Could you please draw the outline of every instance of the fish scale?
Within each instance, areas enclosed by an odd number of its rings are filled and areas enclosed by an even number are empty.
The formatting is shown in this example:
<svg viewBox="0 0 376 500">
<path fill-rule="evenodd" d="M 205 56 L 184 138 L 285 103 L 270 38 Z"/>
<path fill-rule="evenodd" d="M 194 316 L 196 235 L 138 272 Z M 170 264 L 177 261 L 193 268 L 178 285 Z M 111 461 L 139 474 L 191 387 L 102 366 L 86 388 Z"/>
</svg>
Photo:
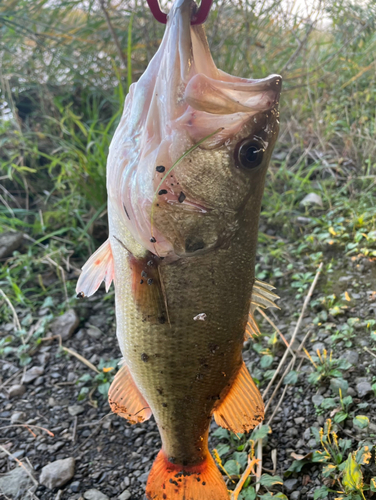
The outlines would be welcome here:
<svg viewBox="0 0 376 500">
<path fill-rule="evenodd" d="M 269 285 L 256 281 L 254 274 L 258 226 L 266 172 L 278 132 L 278 103 L 282 80 L 277 74 L 261 80 L 248 80 L 228 75 L 216 68 L 210 54 L 203 27 L 190 25 L 190 17 L 195 5 L 192 0 L 177 0 L 171 9 L 161 46 L 139 81 L 131 86 L 120 123 L 111 144 L 107 166 L 109 238 L 85 264 L 77 285 L 79 297 L 92 295 L 104 279 L 107 289 L 114 280 L 117 335 L 123 361 L 108 394 L 111 409 L 134 424 L 154 416 L 161 435 L 162 445 L 148 478 L 146 493 L 148 500 L 224 500 L 228 498 L 227 488 L 208 450 L 208 434 L 212 416 L 220 426 L 237 433 L 246 433 L 263 420 L 262 398 L 242 359 L 244 336 L 258 333 L 252 314 L 254 307 L 271 307 L 277 297 Z"/>
</svg>

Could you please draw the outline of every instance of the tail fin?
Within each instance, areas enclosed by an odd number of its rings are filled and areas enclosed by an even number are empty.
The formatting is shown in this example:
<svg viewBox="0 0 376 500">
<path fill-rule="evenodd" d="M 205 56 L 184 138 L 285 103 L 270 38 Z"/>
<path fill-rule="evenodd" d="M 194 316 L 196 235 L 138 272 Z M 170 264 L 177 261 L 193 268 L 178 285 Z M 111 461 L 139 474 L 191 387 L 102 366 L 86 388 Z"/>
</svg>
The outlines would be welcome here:
<svg viewBox="0 0 376 500">
<path fill-rule="evenodd" d="M 150 473 L 146 488 L 146 498 L 149 500 L 228 500 L 229 496 L 226 485 L 210 453 L 202 464 L 192 466 L 181 466 L 170 463 L 165 453 L 162 449 L 157 456 Z"/>
</svg>

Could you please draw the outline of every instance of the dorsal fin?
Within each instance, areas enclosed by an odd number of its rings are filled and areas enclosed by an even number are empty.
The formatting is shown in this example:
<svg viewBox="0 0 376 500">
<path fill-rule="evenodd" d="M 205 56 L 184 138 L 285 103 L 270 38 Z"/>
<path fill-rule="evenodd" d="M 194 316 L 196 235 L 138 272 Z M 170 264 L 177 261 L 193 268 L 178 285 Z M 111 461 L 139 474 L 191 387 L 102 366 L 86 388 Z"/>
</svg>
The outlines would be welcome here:
<svg viewBox="0 0 376 500">
<path fill-rule="evenodd" d="M 251 301 L 251 309 L 253 310 L 257 307 L 267 308 L 271 307 L 275 307 L 279 309 L 279 306 L 274 303 L 280 297 L 271 291 L 275 289 L 275 287 L 267 283 L 263 282 L 259 280 L 255 280 L 253 287 Z"/>
<path fill-rule="evenodd" d="M 107 239 L 91 256 L 82 268 L 82 272 L 78 280 L 76 288 L 76 292 L 79 296 L 88 297 L 94 294 L 97 290 L 102 282 L 105 281 L 106 292 L 107 292 L 114 277 L 114 265 L 112 251 L 109 239 Z"/>
</svg>

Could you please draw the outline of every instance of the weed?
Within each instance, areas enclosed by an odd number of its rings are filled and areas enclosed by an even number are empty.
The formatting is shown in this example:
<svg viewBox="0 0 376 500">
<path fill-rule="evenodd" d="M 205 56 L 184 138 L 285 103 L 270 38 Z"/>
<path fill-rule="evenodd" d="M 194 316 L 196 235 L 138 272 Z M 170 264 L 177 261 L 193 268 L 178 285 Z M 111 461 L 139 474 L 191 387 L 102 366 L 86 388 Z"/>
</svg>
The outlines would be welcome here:
<svg viewBox="0 0 376 500">
<path fill-rule="evenodd" d="M 333 359 L 332 350 L 329 355 L 329 357 L 326 349 L 323 349 L 322 353 L 320 353 L 320 350 L 317 350 L 317 356 L 311 356 L 305 348 L 305 352 L 315 369 L 314 372 L 310 373 L 308 380 L 311 384 L 318 384 L 320 381 L 331 378 L 342 378 L 342 371 L 351 368 L 351 363 L 345 359 Z"/>
</svg>

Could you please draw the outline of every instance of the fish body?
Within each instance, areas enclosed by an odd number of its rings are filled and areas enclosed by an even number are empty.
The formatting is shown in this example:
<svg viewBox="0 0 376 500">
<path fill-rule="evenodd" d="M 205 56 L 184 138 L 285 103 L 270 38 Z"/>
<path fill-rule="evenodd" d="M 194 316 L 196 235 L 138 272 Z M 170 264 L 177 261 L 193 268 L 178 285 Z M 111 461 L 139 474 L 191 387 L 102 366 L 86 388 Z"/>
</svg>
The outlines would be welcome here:
<svg viewBox="0 0 376 500">
<path fill-rule="evenodd" d="M 220 500 L 228 498 L 226 486 L 208 450 L 208 430 L 213 413 L 218 424 L 235 432 L 248 432 L 263 419 L 262 399 L 243 362 L 241 354 L 253 292 L 261 305 L 273 302 L 272 287 L 255 282 L 254 272 L 258 225 L 265 175 L 278 132 L 278 103 L 282 80 L 277 74 L 262 80 L 248 80 L 231 76 L 217 69 L 213 62 L 202 26 L 191 26 L 190 21 L 195 5 L 192 0 L 177 0 L 170 11 L 165 34 L 159 49 L 140 80 L 132 86 L 126 100 L 123 115 L 110 147 L 107 170 L 109 238 L 85 264 L 77 286 L 77 293 L 87 296 L 95 292 L 104 279 L 108 288 L 113 279 L 115 283 L 117 335 L 124 363 L 110 388 L 109 399 L 112 410 L 134 423 L 141 422 L 154 414 L 162 439 L 162 447 L 149 476 L 146 491 L 148 499 Z"/>
</svg>

